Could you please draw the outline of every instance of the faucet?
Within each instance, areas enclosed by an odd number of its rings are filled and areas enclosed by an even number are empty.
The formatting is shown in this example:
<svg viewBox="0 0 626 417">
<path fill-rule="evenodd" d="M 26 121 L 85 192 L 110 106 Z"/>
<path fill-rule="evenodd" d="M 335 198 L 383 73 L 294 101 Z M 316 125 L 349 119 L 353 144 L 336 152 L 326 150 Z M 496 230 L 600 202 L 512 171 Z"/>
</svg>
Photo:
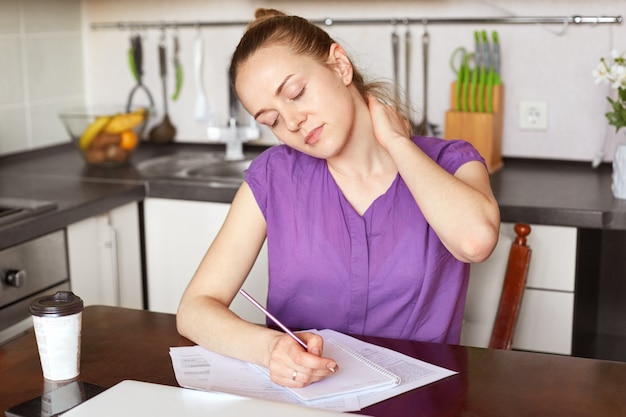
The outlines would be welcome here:
<svg viewBox="0 0 626 417">
<path fill-rule="evenodd" d="M 252 140 L 260 139 L 260 128 L 252 116 L 250 116 L 250 125 L 238 125 L 236 119 L 230 117 L 228 125 L 225 127 L 211 126 L 207 128 L 207 135 L 210 140 L 225 144 L 225 161 L 236 161 L 245 159 L 243 152 L 243 143 Z"/>
<path fill-rule="evenodd" d="M 249 124 L 244 126 L 238 124 L 240 104 L 231 81 L 229 83 L 229 117 L 228 126 L 224 127 L 210 126 L 207 129 L 207 137 L 211 140 L 226 144 L 225 155 L 224 159 L 227 161 L 236 161 L 244 159 L 243 148 L 243 143 L 252 140 L 260 139 L 260 129 L 253 116 L 249 116 Z"/>
</svg>

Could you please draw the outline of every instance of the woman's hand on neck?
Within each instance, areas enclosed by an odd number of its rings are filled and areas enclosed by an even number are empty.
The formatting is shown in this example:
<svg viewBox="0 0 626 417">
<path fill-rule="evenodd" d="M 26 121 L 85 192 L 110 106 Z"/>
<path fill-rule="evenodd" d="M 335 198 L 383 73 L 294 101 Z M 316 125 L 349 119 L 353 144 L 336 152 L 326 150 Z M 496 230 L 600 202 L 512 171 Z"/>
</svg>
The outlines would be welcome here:
<svg viewBox="0 0 626 417">
<path fill-rule="evenodd" d="M 410 130 L 410 123 L 400 112 L 397 108 L 391 105 L 383 103 L 370 93 L 367 98 L 367 104 L 371 120 L 372 129 L 377 141 L 383 148 L 388 149 L 389 145 L 395 141 L 410 140 L 411 135 Z"/>
<path fill-rule="evenodd" d="M 397 169 L 390 155 L 377 138 L 368 106 L 359 93 L 354 89 L 355 111 L 353 129 L 345 146 L 339 154 L 327 159 L 327 163 L 332 173 L 344 176 L 355 176 L 366 178 L 371 176 L 388 175 L 395 176 Z"/>
</svg>

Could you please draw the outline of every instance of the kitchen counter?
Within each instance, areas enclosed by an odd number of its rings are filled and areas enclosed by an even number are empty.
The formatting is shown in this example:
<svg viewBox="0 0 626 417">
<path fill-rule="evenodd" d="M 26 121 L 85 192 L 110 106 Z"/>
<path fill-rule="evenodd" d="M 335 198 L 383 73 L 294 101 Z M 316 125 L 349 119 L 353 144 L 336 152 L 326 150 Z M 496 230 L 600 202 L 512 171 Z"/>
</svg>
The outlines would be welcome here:
<svg viewBox="0 0 626 417">
<path fill-rule="evenodd" d="M 183 152 L 223 152 L 223 145 L 173 144 L 160 145 L 144 143 L 138 150 L 133 160 L 134 164 L 115 168 L 97 168 L 87 166 L 70 144 L 62 145 L 0 158 L 0 196 L 50 200 L 58 204 L 58 210 L 0 228 L 0 249 L 5 248 L 129 202 L 151 197 L 206 201 L 231 202 L 236 189 L 232 187 L 215 188 L 203 181 L 144 177 L 133 165 L 152 158 Z M 491 175 L 493 190 L 499 202 L 502 220 L 506 222 L 521 222 L 609 230 L 626 230 L 626 200 L 615 200 L 610 192 L 611 168 L 607 163 L 593 170 L 588 163 L 539 160 L 507 159 L 503 169 Z"/>
<path fill-rule="evenodd" d="M 612 169 L 610 164 L 604 164 L 594 170 L 589 163 L 539 160 L 506 160 L 504 168 L 491 176 L 492 188 L 500 206 L 502 221 L 518 222 L 610 230 L 626 230 L 626 200 L 615 199 L 611 192 L 611 179 Z"/>
<path fill-rule="evenodd" d="M 0 250 L 20 243 L 133 201 L 140 201 L 147 197 L 224 202 L 231 202 L 236 191 L 234 187 L 213 187 L 203 181 L 143 177 L 134 165 L 142 161 L 181 152 L 223 152 L 224 147 L 219 145 L 173 144 L 162 145 L 142 144 L 133 159 L 133 164 L 112 168 L 93 167 L 86 165 L 73 147 L 68 144 L 8 156 L 0 157 L 0 196 L 5 197 L 51 201 L 57 204 L 56 210 L 0 227 Z M 252 148 L 251 154 L 261 152 Z"/>
</svg>

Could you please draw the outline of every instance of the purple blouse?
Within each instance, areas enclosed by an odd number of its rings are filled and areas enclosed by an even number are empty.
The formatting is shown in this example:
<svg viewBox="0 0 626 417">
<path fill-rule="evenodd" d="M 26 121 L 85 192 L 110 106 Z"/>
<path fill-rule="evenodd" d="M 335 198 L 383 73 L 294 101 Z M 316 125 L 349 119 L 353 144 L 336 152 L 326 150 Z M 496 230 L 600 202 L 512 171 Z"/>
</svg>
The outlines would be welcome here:
<svg viewBox="0 0 626 417">
<path fill-rule="evenodd" d="M 246 174 L 246 179 L 266 220 L 269 263 L 268 309 L 287 326 L 295 328 L 328 328 L 351 334 L 451 343 L 459 342 L 470 265 L 457 261 L 444 246 L 426 221 L 403 179 L 398 175 L 388 190 L 374 201 L 362 216 L 357 213 L 343 195 L 329 171 L 325 160 L 314 158 L 283 145 L 270 148 L 255 159 Z M 470 143 L 414 136 L 413 141 L 427 154 L 448 172 L 453 173 L 466 162 L 483 159 Z"/>
</svg>

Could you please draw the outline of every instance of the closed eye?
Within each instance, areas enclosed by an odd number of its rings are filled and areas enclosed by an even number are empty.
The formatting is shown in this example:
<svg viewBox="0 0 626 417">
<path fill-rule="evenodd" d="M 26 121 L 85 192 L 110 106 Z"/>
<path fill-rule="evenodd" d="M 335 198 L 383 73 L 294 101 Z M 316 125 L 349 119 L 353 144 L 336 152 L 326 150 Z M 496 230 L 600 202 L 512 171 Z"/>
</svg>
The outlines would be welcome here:
<svg viewBox="0 0 626 417">
<path fill-rule="evenodd" d="M 272 111 L 263 112 L 258 116 L 255 118 L 258 123 L 265 125 L 269 127 L 274 127 L 277 125 L 278 121 L 278 112 L 271 110 Z"/>
<path fill-rule="evenodd" d="M 304 94 L 306 90 L 306 87 L 303 87 L 297 95 L 292 98 L 291 97 L 291 101 L 296 101 L 301 98 Z"/>
<path fill-rule="evenodd" d="M 279 121 L 279 117 L 277 114 L 273 121 L 272 119 L 268 120 L 267 121 L 266 117 L 263 118 L 264 120 L 257 119 L 258 122 L 265 125 L 269 126 L 270 128 L 274 128 L 278 125 Z M 301 97 L 302 98 L 306 91 L 306 86 L 304 86 L 294 97 L 287 99 L 292 102 L 294 101 L 298 101 Z"/>
</svg>

